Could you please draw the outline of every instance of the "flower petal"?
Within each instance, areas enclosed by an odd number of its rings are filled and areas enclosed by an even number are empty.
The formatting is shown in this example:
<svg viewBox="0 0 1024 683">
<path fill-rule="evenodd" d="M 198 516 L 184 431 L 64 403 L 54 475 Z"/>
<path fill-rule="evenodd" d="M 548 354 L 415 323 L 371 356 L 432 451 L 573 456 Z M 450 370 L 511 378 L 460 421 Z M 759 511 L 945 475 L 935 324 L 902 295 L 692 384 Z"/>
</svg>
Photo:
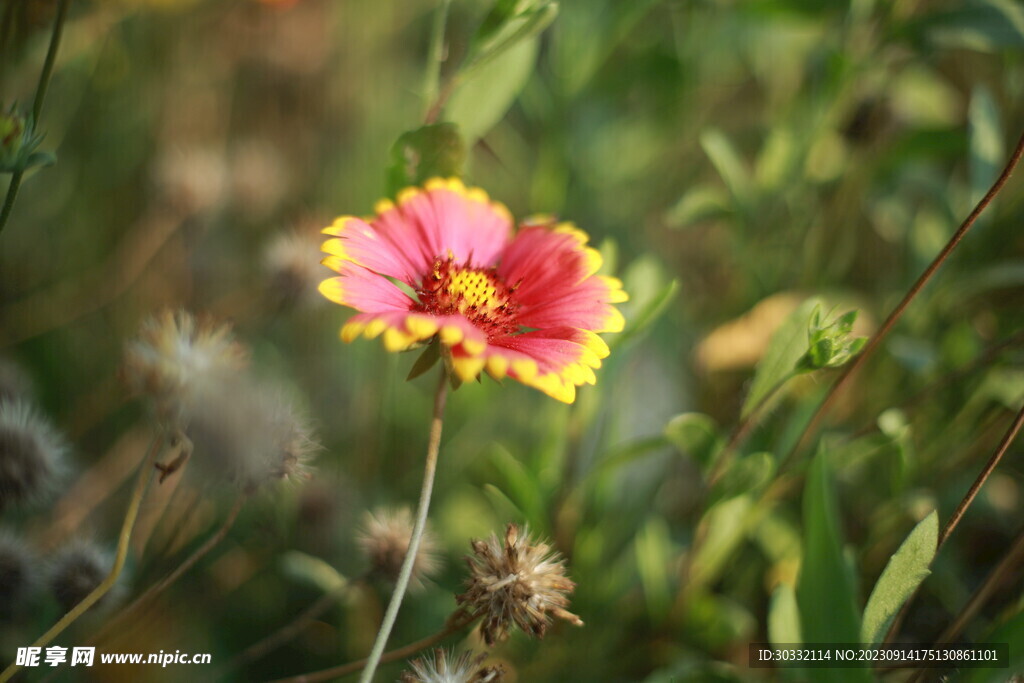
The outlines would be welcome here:
<svg viewBox="0 0 1024 683">
<path fill-rule="evenodd" d="M 376 274 L 350 261 L 335 264 L 341 276 L 325 280 L 320 285 L 319 290 L 328 300 L 366 312 L 397 310 L 408 310 L 413 302 L 405 293 L 385 277 Z"/>
</svg>

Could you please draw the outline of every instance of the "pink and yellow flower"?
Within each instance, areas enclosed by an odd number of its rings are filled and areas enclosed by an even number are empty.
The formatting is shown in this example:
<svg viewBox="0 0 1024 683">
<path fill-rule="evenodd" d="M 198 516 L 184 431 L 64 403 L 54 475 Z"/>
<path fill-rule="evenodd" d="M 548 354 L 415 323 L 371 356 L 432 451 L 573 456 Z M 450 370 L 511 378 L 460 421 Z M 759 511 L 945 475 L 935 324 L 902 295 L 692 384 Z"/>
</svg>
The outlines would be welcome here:
<svg viewBox="0 0 1024 683">
<path fill-rule="evenodd" d="M 324 264 L 340 274 L 321 283 L 320 290 L 326 299 L 359 310 L 340 330 L 343 341 L 381 336 L 387 350 L 400 351 L 435 338 L 446 348 L 451 370 L 465 382 L 485 371 L 498 380 L 508 376 L 569 404 L 574 400 L 576 386 L 595 383 L 595 370 L 610 350 L 597 333 L 622 331 L 623 317 L 612 304 L 628 299 L 618 279 L 596 274 L 602 263 L 600 253 L 587 245 L 588 235 L 569 223 L 546 224 L 524 223 L 513 235 L 513 220 L 509 211 L 478 188 L 466 188 L 459 179 L 431 179 L 423 188 L 411 187 L 399 192 L 397 202 L 379 201 L 374 218 L 341 217 L 323 232 L 335 236 L 323 243 Z"/>
</svg>

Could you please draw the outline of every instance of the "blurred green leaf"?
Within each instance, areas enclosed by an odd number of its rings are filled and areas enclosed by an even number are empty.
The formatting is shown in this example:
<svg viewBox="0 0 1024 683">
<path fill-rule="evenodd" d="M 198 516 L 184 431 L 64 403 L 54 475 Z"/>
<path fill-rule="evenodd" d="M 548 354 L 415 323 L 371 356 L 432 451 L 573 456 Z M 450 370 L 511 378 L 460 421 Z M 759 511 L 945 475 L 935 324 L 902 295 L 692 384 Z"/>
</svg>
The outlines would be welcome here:
<svg viewBox="0 0 1024 683">
<path fill-rule="evenodd" d="M 752 201 L 752 186 L 750 176 L 742 159 L 728 138 L 719 130 L 712 128 L 703 131 L 700 135 L 700 144 L 730 191 L 738 207 L 748 208 Z"/>
<path fill-rule="evenodd" d="M 394 196 L 404 187 L 420 185 L 431 177 L 462 177 L 466 154 L 465 146 L 456 125 L 448 122 L 424 126 L 402 134 L 392 147 L 390 154 L 390 164 L 387 171 L 389 195 Z"/>
<path fill-rule="evenodd" d="M 861 643 L 874 644 L 882 642 L 896 614 L 930 572 L 929 568 L 936 552 L 939 528 L 937 511 L 933 511 L 913 529 L 890 560 L 875 585 L 864 611 L 861 633 Z"/>
<path fill-rule="evenodd" d="M 716 501 L 746 493 L 756 494 L 773 479 L 776 469 L 776 461 L 772 453 L 760 452 L 745 456 L 733 462 L 713 488 L 709 497 L 709 501 Z"/>
<path fill-rule="evenodd" d="M 860 631 L 859 615 L 855 605 L 854 590 L 844 557 L 838 507 L 836 502 L 826 452 L 819 450 L 811 464 L 806 484 L 803 503 L 804 553 L 796 593 L 804 642 L 850 643 L 859 641 Z M 871 681 L 870 674 L 865 668 L 816 670 L 822 681 Z"/>
<path fill-rule="evenodd" d="M 502 119 L 532 74 L 538 50 L 538 39 L 532 38 L 519 43 L 496 58 L 467 75 L 457 87 L 445 108 L 445 119 L 455 123 L 468 144 L 473 144 Z"/>
<path fill-rule="evenodd" d="M 472 40 L 463 70 L 467 72 L 482 67 L 528 39 L 535 37 L 552 23 L 558 14 L 558 4 L 549 0 L 498 0 L 486 17 Z"/>
<path fill-rule="evenodd" d="M 775 128 L 770 133 L 758 157 L 755 167 L 755 178 L 760 190 L 769 192 L 780 188 L 791 175 L 797 163 L 799 149 L 795 138 L 790 130 L 785 128 Z"/>
<path fill-rule="evenodd" d="M 990 91 L 983 85 L 978 85 L 972 93 L 968 115 L 970 147 L 970 183 L 971 195 L 970 201 L 973 206 L 983 198 L 999 175 L 1004 162 L 1003 135 L 998 108 Z M 985 218 L 992 213 L 987 212 L 979 218 Z"/>
<path fill-rule="evenodd" d="M 757 622 L 746 607 L 727 596 L 706 592 L 700 592 L 689 596 L 685 618 L 686 640 L 712 651 L 717 651 L 729 646 L 749 641 L 757 627 Z M 688 680 L 706 680 L 701 678 Z"/>
<path fill-rule="evenodd" d="M 521 520 L 526 518 L 525 513 L 500 489 L 492 484 L 484 484 L 483 489 L 484 493 L 490 502 L 495 511 L 495 515 L 498 519 L 511 520 Z"/>
<path fill-rule="evenodd" d="M 669 227 L 678 229 L 685 228 L 703 219 L 717 215 L 729 210 L 729 198 L 726 192 L 718 186 L 706 185 L 696 185 L 688 190 L 676 204 L 668 210 L 665 219 Z"/>
<path fill-rule="evenodd" d="M 805 301 L 796 308 L 775 332 L 764 355 L 758 363 L 750 389 L 741 409 L 741 418 L 747 417 L 755 407 L 768 400 L 769 394 L 779 386 L 793 376 L 796 364 L 804 355 L 807 349 L 807 335 L 808 323 L 814 310 L 822 304 L 819 298 L 812 298 Z"/>
<path fill-rule="evenodd" d="M 792 586 L 786 583 L 780 583 L 773 592 L 768 613 L 768 634 L 769 640 L 773 645 L 786 644 L 803 644 L 800 622 L 800 615 L 795 592 Z"/>
<path fill-rule="evenodd" d="M 962 679 L 967 683 L 1003 683 L 1013 678 L 1007 679 L 1007 673 L 1024 671 L 1024 611 L 1020 611 L 999 626 L 985 639 L 984 644 L 992 644 L 1007 643 L 1009 647 L 1009 661 L 1007 667 L 993 668 L 972 668 Z"/>
<path fill-rule="evenodd" d="M 716 503 L 707 510 L 700 524 L 704 526 L 705 539 L 693 560 L 688 589 L 706 586 L 715 581 L 746 535 L 750 512 L 754 507 L 752 497 L 744 495 Z"/>
<path fill-rule="evenodd" d="M 339 573 L 326 561 L 299 551 L 292 550 L 285 553 L 280 560 L 285 574 L 291 578 L 316 587 L 326 593 L 335 591 L 347 583 L 347 579 Z"/>
<path fill-rule="evenodd" d="M 489 452 L 489 461 L 493 466 L 498 476 L 494 483 L 506 494 L 511 502 L 526 516 L 526 520 L 536 527 L 546 519 L 540 484 L 518 459 L 500 445 L 495 445 Z M 540 527 L 538 531 L 545 531 Z"/>
<path fill-rule="evenodd" d="M 440 345 L 437 343 L 431 343 L 425 348 L 412 367 L 405 380 L 409 381 L 415 379 L 431 369 L 440 359 Z"/>
<path fill-rule="evenodd" d="M 715 421 L 711 417 L 701 413 L 683 413 L 672 418 L 665 426 L 664 433 L 665 438 L 682 453 L 691 458 L 704 469 L 708 468 L 724 440 Z"/>
<path fill-rule="evenodd" d="M 1024 8 L 1013 0 L 971 0 L 954 9 L 933 14 L 916 21 L 909 29 L 912 35 L 922 35 L 935 44 L 947 48 L 963 48 L 986 52 L 996 52 L 1003 49 L 1024 47 Z"/>
<path fill-rule="evenodd" d="M 623 331 L 610 340 L 610 346 L 614 349 L 621 349 L 643 336 L 660 317 L 674 298 L 678 288 L 678 281 L 668 279 L 663 267 L 656 259 L 650 256 L 644 256 L 633 261 L 623 274 L 624 289 L 630 295 L 630 300 L 620 306 L 626 321 Z"/>
<path fill-rule="evenodd" d="M 656 619 L 664 617 L 670 608 L 672 590 L 669 569 L 672 564 L 675 553 L 671 539 L 670 530 L 664 519 L 658 516 L 651 516 L 647 521 L 637 536 L 635 546 L 637 568 L 650 616 Z"/>
</svg>

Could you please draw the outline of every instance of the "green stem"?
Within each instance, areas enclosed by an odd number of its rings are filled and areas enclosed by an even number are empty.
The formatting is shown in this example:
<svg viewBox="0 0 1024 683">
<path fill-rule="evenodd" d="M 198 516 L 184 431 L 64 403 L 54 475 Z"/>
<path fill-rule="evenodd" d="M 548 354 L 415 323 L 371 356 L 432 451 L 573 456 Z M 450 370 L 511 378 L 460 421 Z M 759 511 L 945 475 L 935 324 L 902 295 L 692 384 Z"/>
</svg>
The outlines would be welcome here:
<svg viewBox="0 0 1024 683">
<path fill-rule="evenodd" d="M 38 124 L 48 86 L 55 62 L 70 0 L 59 0 L 56 16 L 47 53 L 37 86 L 33 103 L 31 124 L 33 131 Z M 0 211 L 0 233 L 2 233 L 14 205 L 24 172 L 20 169 L 12 175 L 8 188 L 2 211 Z"/>
<path fill-rule="evenodd" d="M 424 475 L 413 533 L 389 604 L 359 683 L 370 683 L 379 663 L 410 580 L 413 567 L 425 527 L 435 476 L 443 423 L 443 414 L 446 400 L 448 379 L 446 370 L 442 368 L 437 389 L 435 393 L 433 417 L 430 432 Z"/>
<path fill-rule="evenodd" d="M 43 648 L 51 642 L 105 595 L 115 584 L 126 562 L 131 536 L 141 503 L 152 477 L 152 469 L 151 465 L 162 446 L 163 439 L 158 435 L 154 440 L 141 465 L 120 533 L 114 563 L 109 573 L 98 586 L 37 640 L 31 647 Z M 4 683 L 12 678 L 21 667 L 15 663 L 7 667 L 0 675 L 0 683 Z"/>
<path fill-rule="evenodd" d="M 428 104 L 426 115 L 437 98 L 439 89 L 441 68 L 443 63 L 445 31 L 451 0 L 441 0 L 441 4 L 434 17 L 427 60 L 427 66 L 424 84 L 424 99 Z"/>
</svg>

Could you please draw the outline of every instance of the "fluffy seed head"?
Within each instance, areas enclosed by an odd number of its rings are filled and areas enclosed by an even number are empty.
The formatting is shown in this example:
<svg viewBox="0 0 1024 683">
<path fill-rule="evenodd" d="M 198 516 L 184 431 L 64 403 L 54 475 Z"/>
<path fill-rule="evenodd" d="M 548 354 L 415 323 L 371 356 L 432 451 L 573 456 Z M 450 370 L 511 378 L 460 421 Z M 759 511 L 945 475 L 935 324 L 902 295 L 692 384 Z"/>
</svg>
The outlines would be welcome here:
<svg viewBox="0 0 1024 683">
<path fill-rule="evenodd" d="M 399 683 L 499 683 L 504 677 L 505 672 L 502 666 L 484 667 L 480 666 L 487 656 L 483 654 L 474 657 L 472 651 L 466 651 L 457 657 L 438 647 L 432 655 L 427 655 L 408 662 L 412 670 L 403 673 Z"/>
<path fill-rule="evenodd" d="M 509 524 L 502 542 L 493 533 L 487 541 L 474 540 L 471 544 L 474 555 L 467 557 L 470 573 L 467 591 L 455 599 L 467 611 L 482 614 L 481 632 L 488 646 L 507 639 L 511 626 L 516 625 L 530 636 L 543 637 L 554 616 L 579 626 L 583 625 L 582 619 L 564 609 L 569 605 L 568 595 L 576 585 L 565 576 L 564 564 L 559 554 L 544 543 L 536 542 L 530 538 L 528 528 L 521 531 L 516 524 Z"/>
<path fill-rule="evenodd" d="M 264 253 L 264 264 L 269 294 L 281 304 L 294 304 L 308 306 L 319 304 L 324 300 L 318 293 L 322 270 L 320 264 L 319 235 L 303 231 L 295 230 L 281 234 L 271 241 Z"/>
<path fill-rule="evenodd" d="M 414 524 L 412 515 L 409 509 L 405 507 L 393 510 L 380 508 L 365 514 L 362 527 L 356 539 L 371 565 L 371 572 L 393 582 L 397 580 L 412 534 Z M 437 550 L 437 542 L 429 527 L 424 530 L 414 562 L 410 582 L 411 587 L 421 589 L 425 580 L 437 572 L 441 563 Z"/>
<path fill-rule="evenodd" d="M 228 326 L 197 319 L 185 311 L 165 311 L 144 323 L 138 338 L 127 346 L 123 373 L 126 383 L 133 392 L 153 398 L 159 416 L 175 421 L 180 420 L 182 413 L 190 408 L 196 397 L 243 368 L 247 362 L 247 352 L 233 337 Z"/>
<path fill-rule="evenodd" d="M 12 535 L 0 532 L 0 620 L 10 618 L 33 591 L 35 586 L 35 578 L 38 574 L 38 562 L 34 553 L 22 542 Z"/>
<path fill-rule="evenodd" d="M 112 565 L 111 558 L 94 545 L 83 543 L 75 543 L 63 549 L 53 560 L 49 580 L 50 588 L 64 612 L 69 611 L 97 587 L 110 572 Z"/>
<path fill-rule="evenodd" d="M 67 448 L 63 439 L 47 421 L 39 415 L 24 401 L 1 401 L 0 406 L 0 511 L 8 506 L 36 500 L 50 491 L 62 469 Z"/>
<path fill-rule="evenodd" d="M 276 480 L 308 478 L 308 463 L 318 446 L 306 422 L 297 412 L 288 398 L 275 388 L 258 385 L 246 377 L 239 377 L 213 388 L 197 397 L 194 409 L 186 414 L 187 427 L 186 432 L 193 444 L 193 456 L 201 466 L 206 466 L 217 475 L 227 478 L 244 489 L 253 490 L 268 482 Z"/>
</svg>

